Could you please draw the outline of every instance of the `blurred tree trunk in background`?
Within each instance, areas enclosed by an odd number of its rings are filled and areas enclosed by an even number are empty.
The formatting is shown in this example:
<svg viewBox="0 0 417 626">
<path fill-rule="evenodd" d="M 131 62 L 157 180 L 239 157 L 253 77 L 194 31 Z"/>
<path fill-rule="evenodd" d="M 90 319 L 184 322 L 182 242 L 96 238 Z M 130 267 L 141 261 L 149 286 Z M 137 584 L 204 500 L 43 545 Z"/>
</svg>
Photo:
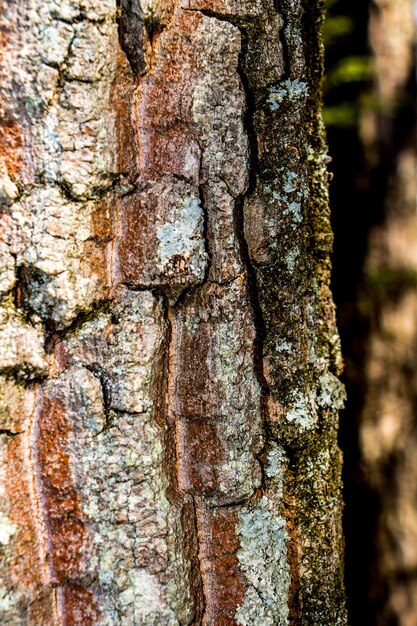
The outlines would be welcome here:
<svg viewBox="0 0 417 626">
<path fill-rule="evenodd" d="M 368 163 L 372 172 L 370 183 L 373 187 L 372 196 L 380 207 L 379 219 L 371 228 L 364 268 L 364 290 L 360 304 L 370 319 L 370 331 L 364 371 L 366 385 L 360 430 L 364 474 L 380 500 L 379 518 L 375 531 L 375 556 L 371 568 L 370 598 L 376 612 L 377 626 L 411 626 L 417 624 L 417 251 L 415 82 L 413 0 L 378 0 L 370 7 L 369 38 L 374 61 L 375 75 L 373 95 L 375 106 L 362 115 L 361 128 Z"/>
<path fill-rule="evenodd" d="M 339 378 L 340 355 L 329 283 L 332 239 L 327 198 L 327 159 L 321 114 L 322 49 L 320 35 L 324 9 L 320 0 L 143 0 L 20 0 L 10 0 L 2 5 L 1 125 L 0 358 L 1 375 L 0 484 L 0 621 L 2 625 L 225 626 L 345 625 L 340 457 L 337 442 L 338 411 L 345 398 Z"/>
<path fill-rule="evenodd" d="M 335 283 L 344 350 L 349 401 L 342 430 L 342 447 L 346 452 L 345 480 L 347 493 L 346 525 L 348 570 L 347 583 L 352 625 L 411 626 L 417 624 L 417 246 L 416 177 L 415 40 L 412 0 L 377 0 L 368 4 L 368 19 L 367 46 L 358 53 L 356 67 L 368 67 L 360 92 L 356 96 L 359 102 L 355 167 L 347 174 L 343 171 L 353 160 L 335 155 L 335 189 L 333 203 L 336 238 Z M 330 130 L 331 154 L 338 152 L 338 140 L 346 133 L 346 128 Z M 348 193 L 349 203 L 342 199 L 343 185 L 352 187 Z M 351 274 L 341 266 L 353 256 Z M 344 228 L 348 222 L 362 225 Z M 353 135 L 356 130 L 352 125 L 349 132 Z M 332 107 L 336 107 L 333 92 Z"/>
</svg>

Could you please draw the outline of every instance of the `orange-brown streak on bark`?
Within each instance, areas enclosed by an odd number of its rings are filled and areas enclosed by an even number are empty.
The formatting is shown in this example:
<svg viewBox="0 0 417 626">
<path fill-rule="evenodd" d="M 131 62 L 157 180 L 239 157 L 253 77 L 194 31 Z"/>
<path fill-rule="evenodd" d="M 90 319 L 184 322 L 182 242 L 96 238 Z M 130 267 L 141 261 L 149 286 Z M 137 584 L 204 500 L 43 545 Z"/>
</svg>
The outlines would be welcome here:
<svg viewBox="0 0 417 626">
<path fill-rule="evenodd" d="M 136 95 L 136 89 L 135 80 L 130 69 L 124 53 L 120 50 L 117 57 L 118 63 L 117 77 L 112 89 L 111 102 L 116 118 L 116 127 L 118 146 L 118 173 L 127 175 L 130 179 L 135 179 L 137 175 L 137 151 L 136 130 L 133 123 L 132 116 L 132 110 Z"/>
<path fill-rule="evenodd" d="M 115 114 L 118 157 L 118 171 L 122 184 L 127 183 L 128 185 L 135 184 L 138 176 L 137 161 L 138 143 L 136 139 L 136 131 L 132 118 L 132 110 L 135 100 L 135 80 L 123 50 L 119 49 L 117 58 L 118 64 L 116 79 L 112 87 L 111 104 Z M 119 191 L 114 196 L 112 239 L 109 246 L 107 263 L 109 280 L 111 287 L 116 288 L 120 281 L 120 271 L 118 253 L 118 242 L 122 238 L 123 228 L 123 206 L 126 201 Z"/>
<path fill-rule="evenodd" d="M 13 437 L 8 444 L 7 457 L 7 494 L 10 505 L 9 518 L 18 530 L 13 538 L 13 549 L 10 554 L 10 560 L 8 564 L 10 569 L 10 585 L 23 591 L 30 600 L 27 616 L 27 626 L 47 626 L 54 623 L 54 602 L 53 591 L 45 586 L 46 576 L 40 552 L 40 539 L 37 526 L 33 500 L 32 479 L 29 458 L 29 444 L 26 432 L 22 432 L 22 436 Z M 16 407 L 16 411 L 20 413 L 21 419 L 17 427 L 22 431 L 29 428 L 29 419 L 24 416 L 22 407 Z"/>
<path fill-rule="evenodd" d="M 9 175 L 13 176 L 18 175 L 23 168 L 24 162 L 24 134 L 22 129 L 17 122 L 11 118 L 4 117 L 0 122 L 0 153 L 6 165 Z"/>
<path fill-rule="evenodd" d="M 18 175 L 23 168 L 24 164 L 24 133 L 22 128 L 16 118 L 16 114 L 6 108 L 1 110 L 0 123 L 0 163 L 3 162 L 7 169 L 9 175 L 13 176 Z M 1 67 L 7 72 L 7 48 L 10 42 L 14 24 L 9 24 L 9 26 L 3 26 L 1 30 L 0 53 L 0 81 L 1 79 Z M 7 2 L 0 7 L 0 18 L 4 13 Z"/>
<path fill-rule="evenodd" d="M 24 124 L 27 119 L 27 114 L 17 94 L 12 103 L 8 103 L 8 97 L 4 100 L 2 109 L 0 112 L 0 167 L 5 167 L 9 176 L 14 177 L 18 177 L 25 173 L 31 175 L 31 169 L 30 159 L 26 145 L 28 142 L 28 126 Z M 10 65 L 10 58 L 7 58 L 7 47 L 13 48 L 16 47 L 17 39 L 15 35 L 18 30 L 18 24 L 7 21 L 7 17 L 4 24 L 2 24 L 0 42 L 0 85 L 2 82 L 2 70 L 6 74 Z M 7 8 L 7 2 L 3 2 L 0 7 L 0 19 Z"/>
<path fill-rule="evenodd" d="M 30 489 L 30 477 L 28 469 L 25 465 L 25 455 L 24 447 L 26 443 L 22 437 L 14 437 L 8 445 L 8 475 L 7 489 L 11 504 L 10 519 L 18 528 L 15 540 L 16 548 L 13 552 L 12 575 L 16 582 L 25 586 L 30 587 L 39 585 L 44 577 L 37 549 L 38 541 L 33 514 Z"/>
<path fill-rule="evenodd" d="M 58 591 L 58 600 L 62 612 L 63 622 L 66 626 L 92 626 L 98 623 L 99 614 L 96 608 L 93 594 L 91 590 L 77 585 L 62 585 Z"/>
<path fill-rule="evenodd" d="M 82 587 L 82 581 L 85 576 L 85 562 L 89 547 L 89 539 L 83 518 L 80 499 L 72 480 L 68 442 L 71 425 L 63 403 L 57 399 L 51 399 L 43 392 L 39 391 L 35 430 L 34 470 L 40 511 L 46 534 L 45 545 L 46 560 L 49 566 L 50 585 L 58 587 L 57 594 L 60 623 L 69 626 L 82 623 L 87 625 L 94 624 L 97 613 L 92 592 Z"/>
<path fill-rule="evenodd" d="M 236 626 L 235 614 L 239 606 L 243 603 L 245 590 L 244 578 L 239 570 L 236 553 L 239 547 L 237 528 L 238 519 L 237 510 L 233 508 L 216 508 L 210 509 L 200 503 L 197 507 L 198 532 L 200 547 L 200 557 L 206 608 L 203 622 L 203 626 Z"/>
</svg>

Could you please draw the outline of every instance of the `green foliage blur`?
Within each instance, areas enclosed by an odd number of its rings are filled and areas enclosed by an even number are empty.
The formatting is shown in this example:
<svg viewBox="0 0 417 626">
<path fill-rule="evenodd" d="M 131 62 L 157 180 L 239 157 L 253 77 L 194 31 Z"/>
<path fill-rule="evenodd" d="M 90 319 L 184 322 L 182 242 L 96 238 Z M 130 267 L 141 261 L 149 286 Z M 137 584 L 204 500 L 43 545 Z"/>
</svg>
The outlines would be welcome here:
<svg viewBox="0 0 417 626">
<path fill-rule="evenodd" d="M 358 0 L 326 0 L 327 14 L 323 30 L 323 36 L 326 53 L 326 76 L 324 86 L 324 97 L 325 101 L 324 120 L 327 127 L 351 128 L 358 125 L 360 112 L 373 105 L 367 92 L 367 87 L 371 84 L 373 73 L 371 58 L 367 50 L 360 49 L 357 43 L 361 40 L 358 31 L 363 25 L 363 20 L 359 20 L 355 5 L 359 5 Z M 346 57 L 346 50 L 350 51 L 350 55 Z"/>
</svg>

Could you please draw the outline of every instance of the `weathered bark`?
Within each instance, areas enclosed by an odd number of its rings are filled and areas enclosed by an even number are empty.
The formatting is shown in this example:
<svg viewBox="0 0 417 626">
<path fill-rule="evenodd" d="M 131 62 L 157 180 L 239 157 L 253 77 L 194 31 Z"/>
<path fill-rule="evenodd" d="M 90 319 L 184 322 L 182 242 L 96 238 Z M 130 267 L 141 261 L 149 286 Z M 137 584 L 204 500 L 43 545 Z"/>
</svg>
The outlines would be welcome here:
<svg viewBox="0 0 417 626">
<path fill-rule="evenodd" d="M 336 443 L 337 415 L 345 394 L 336 376 L 341 365 L 329 283 L 331 236 L 328 219 L 326 158 L 320 114 L 321 49 L 319 31 L 322 18 L 321 2 L 255 0 L 126 0 L 117 8 L 113 0 L 15 1 L 3 6 L 2 147 L 2 327 L 0 338 L 2 376 L 1 607 L 3 624 L 84 624 L 345 625 L 341 532 L 340 457 Z"/>
</svg>

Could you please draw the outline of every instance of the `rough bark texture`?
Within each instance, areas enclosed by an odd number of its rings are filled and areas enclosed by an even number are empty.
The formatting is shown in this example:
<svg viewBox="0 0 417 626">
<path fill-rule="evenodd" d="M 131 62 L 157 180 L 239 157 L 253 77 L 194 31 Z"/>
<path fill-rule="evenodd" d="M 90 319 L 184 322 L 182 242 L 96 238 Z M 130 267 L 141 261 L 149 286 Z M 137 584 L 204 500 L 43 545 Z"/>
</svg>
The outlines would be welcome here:
<svg viewBox="0 0 417 626">
<path fill-rule="evenodd" d="M 0 607 L 2 624 L 120 625 L 345 625 L 341 532 L 340 457 L 336 443 L 337 415 L 345 394 L 336 376 L 341 364 L 328 283 L 331 236 L 328 219 L 326 157 L 320 115 L 321 45 L 322 2 L 245 0 L 123 0 L 117 8 L 113 0 L 12 0 L 2 7 L 1 143 L 2 297 L 0 342 L 2 383 L 0 540 L 2 552 Z"/>
</svg>

